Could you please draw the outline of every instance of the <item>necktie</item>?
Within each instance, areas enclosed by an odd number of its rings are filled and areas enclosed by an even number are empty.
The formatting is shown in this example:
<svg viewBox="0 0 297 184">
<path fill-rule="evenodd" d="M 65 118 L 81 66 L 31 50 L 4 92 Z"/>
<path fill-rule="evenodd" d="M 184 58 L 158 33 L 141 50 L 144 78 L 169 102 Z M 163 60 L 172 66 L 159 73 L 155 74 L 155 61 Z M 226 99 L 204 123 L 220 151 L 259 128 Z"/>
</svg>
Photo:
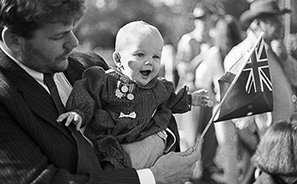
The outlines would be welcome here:
<svg viewBox="0 0 297 184">
<path fill-rule="evenodd" d="M 101 168 L 96 155 L 92 147 L 80 133 L 80 132 L 76 131 L 74 126 L 72 124 L 68 126 L 68 128 L 71 132 L 77 143 L 78 151 L 78 160 L 77 173 L 80 174 L 90 174 L 91 171 L 96 171 L 101 170 Z M 50 92 L 52 98 L 60 114 L 64 112 L 65 112 L 65 108 L 63 104 L 59 95 L 58 90 L 53 78 L 53 74 L 44 74 L 44 82 L 45 84 L 48 88 Z"/>
<path fill-rule="evenodd" d="M 44 74 L 44 82 L 45 84 L 48 88 L 51 94 L 51 96 L 58 110 L 59 114 L 60 114 L 64 112 L 65 112 L 65 108 L 63 104 L 59 95 L 58 90 L 53 78 L 53 74 Z"/>
</svg>

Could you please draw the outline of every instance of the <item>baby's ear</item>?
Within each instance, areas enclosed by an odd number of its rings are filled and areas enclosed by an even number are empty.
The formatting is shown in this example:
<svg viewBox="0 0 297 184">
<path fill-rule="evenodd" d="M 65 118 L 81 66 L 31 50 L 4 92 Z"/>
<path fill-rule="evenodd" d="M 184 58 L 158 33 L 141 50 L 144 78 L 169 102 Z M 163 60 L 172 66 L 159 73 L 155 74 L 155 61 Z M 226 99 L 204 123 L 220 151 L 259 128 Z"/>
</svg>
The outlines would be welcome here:
<svg viewBox="0 0 297 184">
<path fill-rule="evenodd" d="M 122 65 L 121 62 L 121 57 L 119 53 L 118 52 L 114 52 L 112 56 L 113 56 L 113 60 L 116 66 L 119 67 Z"/>
<path fill-rule="evenodd" d="M 117 63 L 121 63 L 121 57 L 120 53 L 116 52 L 115 51 L 112 55 L 113 62 L 117 65 L 119 64 Z"/>
</svg>

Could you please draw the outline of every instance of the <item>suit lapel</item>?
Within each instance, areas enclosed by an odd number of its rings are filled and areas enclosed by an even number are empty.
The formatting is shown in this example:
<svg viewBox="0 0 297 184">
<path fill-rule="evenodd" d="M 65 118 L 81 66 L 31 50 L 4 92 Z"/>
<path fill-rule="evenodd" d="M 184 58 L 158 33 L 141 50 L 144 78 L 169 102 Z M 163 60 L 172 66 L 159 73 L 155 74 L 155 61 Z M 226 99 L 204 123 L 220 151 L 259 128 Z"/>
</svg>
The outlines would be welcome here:
<svg viewBox="0 0 297 184">
<path fill-rule="evenodd" d="M 57 110 L 51 97 L 45 89 L 34 79 L 25 71 L 21 68 L 12 60 L 4 54 L 0 48 L 0 64 L 1 70 L 7 77 L 26 102 L 30 109 L 37 115 L 54 126 L 61 131 L 68 137 L 73 140 L 72 136 L 67 129 L 63 126 L 59 125 L 56 121 L 56 119 L 59 115 Z"/>
</svg>

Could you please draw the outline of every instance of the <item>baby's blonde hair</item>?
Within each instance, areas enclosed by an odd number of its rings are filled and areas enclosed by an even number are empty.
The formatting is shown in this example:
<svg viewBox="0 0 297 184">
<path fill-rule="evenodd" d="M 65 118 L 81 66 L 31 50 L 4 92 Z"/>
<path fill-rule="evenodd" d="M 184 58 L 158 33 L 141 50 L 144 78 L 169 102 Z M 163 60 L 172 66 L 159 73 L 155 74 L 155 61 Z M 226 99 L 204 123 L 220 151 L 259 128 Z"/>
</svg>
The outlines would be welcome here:
<svg viewBox="0 0 297 184">
<path fill-rule="evenodd" d="M 133 21 L 123 26 L 118 32 L 116 38 L 115 47 L 115 51 L 119 52 L 120 51 L 124 48 L 125 48 L 126 44 L 129 43 L 130 38 L 139 36 L 148 35 L 152 35 L 158 37 L 164 42 L 161 34 L 159 30 L 154 26 L 147 23 L 143 21 Z"/>
</svg>

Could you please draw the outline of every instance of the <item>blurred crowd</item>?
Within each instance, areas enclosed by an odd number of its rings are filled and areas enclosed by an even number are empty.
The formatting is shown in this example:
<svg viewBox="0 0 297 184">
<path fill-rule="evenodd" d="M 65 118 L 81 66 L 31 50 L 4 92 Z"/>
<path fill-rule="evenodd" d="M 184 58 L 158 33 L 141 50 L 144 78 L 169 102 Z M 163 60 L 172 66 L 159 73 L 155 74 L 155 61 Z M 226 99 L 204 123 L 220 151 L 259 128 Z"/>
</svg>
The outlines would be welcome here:
<svg viewBox="0 0 297 184">
<path fill-rule="evenodd" d="M 241 15 L 239 19 L 225 12 L 217 7 L 205 3 L 197 4 L 190 19 L 194 19 L 195 28 L 190 32 L 183 35 L 178 43 L 175 60 L 171 62 L 177 71 L 177 88 L 187 84 L 192 91 L 203 88 L 208 90 L 209 96 L 214 100 L 215 104 L 214 108 L 204 107 L 192 108 L 191 112 L 185 115 L 177 115 L 181 139 L 182 150 L 191 147 L 214 115 L 215 109 L 221 99 L 218 81 L 222 75 L 232 67 L 253 45 L 260 34 L 264 31 L 264 40 L 267 52 L 273 91 L 273 104 L 274 108 L 272 112 L 219 122 L 211 124 L 204 138 L 201 162 L 197 164 L 197 169 L 193 176 L 192 183 L 226 183 L 231 184 L 272 183 L 273 179 L 267 181 L 254 172 L 259 171 L 271 175 L 290 175 L 292 183 L 296 181 L 296 174 L 287 174 L 284 168 L 278 168 L 272 171 L 264 169 L 272 167 L 272 163 L 267 163 L 260 161 L 261 166 L 252 163 L 251 158 L 254 154 L 262 137 L 270 126 L 281 120 L 289 120 L 296 111 L 296 77 L 297 73 L 296 43 L 296 34 L 284 35 L 284 16 L 289 15 L 292 11 L 285 8 L 281 9 L 276 1 L 264 0 L 250 1 L 250 8 Z M 262 142 L 261 152 L 267 151 Z M 185 121 L 193 121 L 190 125 L 181 123 Z M 289 154 L 293 154 L 295 148 L 287 144 L 292 150 Z M 274 149 L 272 160 L 277 160 Z M 290 158 L 291 163 L 296 163 L 295 158 Z M 290 40 L 289 44 L 285 46 L 285 39 Z M 286 166 L 292 170 L 296 171 L 295 167 Z M 290 159 L 285 157 L 286 161 Z"/>
</svg>

